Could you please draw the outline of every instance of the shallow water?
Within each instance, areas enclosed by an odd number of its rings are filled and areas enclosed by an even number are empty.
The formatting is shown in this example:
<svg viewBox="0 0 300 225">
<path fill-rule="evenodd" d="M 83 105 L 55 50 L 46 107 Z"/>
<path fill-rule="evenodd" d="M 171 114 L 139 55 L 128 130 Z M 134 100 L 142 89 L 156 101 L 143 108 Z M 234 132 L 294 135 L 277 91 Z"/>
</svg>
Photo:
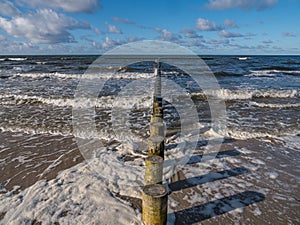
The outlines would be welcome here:
<svg viewBox="0 0 300 225">
<path fill-rule="evenodd" d="M 174 95 L 174 99 L 165 99 L 165 112 L 164 119 L 167 127 L 166 152 L 166 160 L 178 162 L 188 154 L 191 162 L 178 170 L 184 182 L 180 183 L 181 178 L 173 171 L 172 177 L 175 189 L 171 194 L 170 209 L 175 210 L 176 224 L 201 223 L 215 224 L 223 220 L 254 224 L 267 224 L 276 220 L 270 215 L 277 214 L 281 219 L 284 215 L 287 220 L 277 219 L 282 224 L 297 224 L 299 216 L 293 208 L 299 209 L 299 196 L 295 195 L 299 181 L 298 168 L 300 135 L 300 57 L 296 56 L 211 56 L 203 58 L 218 80 L 220 88 L 202 91 L 190 76 L 175 67 L 166 64 L 162 65 L 163 88 L 169 79 L 187 91 L 183 94 L 193 100 L 193 105 L 186 106 L 196 109 L 199 120 L 193 122 L 185 129 L 191 129 L 180 138 L 180 111 L 174 103 L 183 96 Z M 152 101 L 153 73 L 153 62 L 143 62 L 116 69 L 113 65 L 104 65 L 92 64 L 97 56 L 28 56 L 10 57 L 0 56 L 0 63 L 0 181 L 3 206 L 8 208 L 10 192 L 15 194 L 14 207 L 19 207 L 20 215 L 27 216 L 31 214 L 18 204 L 20 196 L 32 196 L 24 193 L 31 188 L 47 191 L 48 185 L 41 189 L 42 180 L 55 178 L 59 172 L 65 170 L 61 176 L 68 180 L 67 169 L 87 159 L 99 158 L 101 167 L 92 166 L 92 173 L 79 166 L 75 171 L 90 176 L 97 172 L 109 192 L 139 198 L 141 184 L 135 192 L 131 188 L 123 189 L 136 180 L 142 182 L 143 178 L 145 143 L 149 135 L 149 125 Z M 86 98 L 73 99 L 81 78 L 92 84 L 106 79 L 106 83 L 96 99 Z M 216 130 L 212 128 L 210 107 L 208 99 L 226 103 L 226 127 Z M 84 129 L 80 132 L 74 132 L 74 123 L 78 122 L 71 110 L 89 108 L 95 108 L 95 115 L 80 115 L 84 118 L 95 121 L 96 133 Z M 220 150 L 228 153 L 230 157 L 220 157 L 207 164 L 201 161 L 201 155 L 210 147 L 209 140 L 217 139 L 222 136 L 227 137 Z M 86 154 L 79 150 L 76 141 L 81 140 L 85 143 L 92 139 L 99 140 L 105 147 L 105 151 L 98 149 L 95 141 L 95 150 Z M 118 118 L 117 112 L 122 112 L 130 129 L 125 130 L 126 140 L 116 130 L 114 118 Z M 193 152 L 184 152 L 180 147 L 181 141 L 188 147 L 197 146 Z M 84 74 L 89 65 L 95 73 L 98 67 L 104 68 L 102 73 Z M 194 70 L 200 69 L 186 59 L 181 62 Z M 127 97 L 125 90 L 136 91 L 137 95 Z M 65 221 L 72 216 L 58 217 L 54 220 Z M 45 210 L 41 214 L 46 218 L 49 211 Z M 29 221 L 38 220 L 33 216 L 29 216 Z M 195 145 L 197 133 L 201 137 Z M 56 180 L 50 185 L 59 186 Z M 63 207 L 64 195 L 59 206 Z M 243 198 L 250 202 L 240 203 Z M 230 171 L 237 167 L 243 169 Z M 274 209 L 268 207 L 275 204 Z M 99 168 L 103 169 L 99 174 Z M 67 185 L 63 188 L 71 188 Z"/>
</svg>

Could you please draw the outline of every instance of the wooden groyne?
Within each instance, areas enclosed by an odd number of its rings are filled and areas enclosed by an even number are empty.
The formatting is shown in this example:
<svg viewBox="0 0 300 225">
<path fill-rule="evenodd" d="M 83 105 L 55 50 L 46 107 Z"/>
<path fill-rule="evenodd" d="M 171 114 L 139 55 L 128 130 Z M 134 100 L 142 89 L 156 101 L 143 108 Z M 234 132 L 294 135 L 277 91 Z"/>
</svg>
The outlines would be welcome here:
<svg viewBox="0 0 300 225">
<path fill-rule="evenodd" d="M 158 61 L 155 71 L 155 80 L 153 102 L 153 106 L 151 118 L 150 123 L 150 137 L 148 140 L 148 156 L 145 161 L 146 166 L 145 171 L 145 185 L 143 189 L 142 198 L 142 220 L 145 225 L 165 225 L 167 221 L 167 203 L 168 195 L 167 188 L 162 184 L 163 176 L 164 145 L 165 131 L 165 126 L 163 122 L 163 100 L 161 96 L 161 81 L 160 64 Z"/>
</svg>

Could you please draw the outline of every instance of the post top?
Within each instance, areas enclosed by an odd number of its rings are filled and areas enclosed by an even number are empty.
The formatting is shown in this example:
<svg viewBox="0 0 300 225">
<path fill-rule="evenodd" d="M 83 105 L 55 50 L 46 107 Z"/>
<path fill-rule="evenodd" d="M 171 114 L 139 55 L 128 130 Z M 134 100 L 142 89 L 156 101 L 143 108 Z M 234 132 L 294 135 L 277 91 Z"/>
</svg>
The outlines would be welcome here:
<svg viewBox="0 0 300 225">
<path fill-rule="evenodd" d="M 157 198 L 165 196 L 167 193 L 167 189 L 164 185 L 158 184 L 152 184 L 144 186 L 143 190 L 144 194 Z"/>
</svg>

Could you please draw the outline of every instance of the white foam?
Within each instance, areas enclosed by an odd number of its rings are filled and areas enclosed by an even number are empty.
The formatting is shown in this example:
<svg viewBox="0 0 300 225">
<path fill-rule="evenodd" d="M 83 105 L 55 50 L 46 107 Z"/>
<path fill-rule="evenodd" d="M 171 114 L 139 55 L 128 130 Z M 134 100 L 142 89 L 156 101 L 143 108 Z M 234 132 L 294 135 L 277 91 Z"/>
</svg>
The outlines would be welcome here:
<svg viewBox="0 0 300 225">
<path fill-rule="evenodd" d="M 253 212 L 253 213 L 255 216 L 259 216 L 263 213 L 261 211 L 257 206 Z"/>
<path fill-rule="evenodd" d="M 283 141 L 283 145 L 288 148 L 290 148 L 296 150 L 300 150 L 300 136 L 296 135 L 288 135 L 284 136 L 277 138 L 282 141 Z M 298 133 L 300 132 L 298 129 Z"/>
<path fill-rule="evenodd" d="M 267 175 L 268 176 L 272 179 L 275 179 L 280 175 L 276 172 L 271 172 L 267 173 Z"/>
<path fill-rule="evenodd" d="M 279 104 L 265 103 L 261 103 L 253 101 L 252 102 L 251 100 L 250 105 L 263 108 L 293 108 L 300 107 L 300 103 L 288 104 Z"/>
<path fill-rule="evenodd" d="M 293 74 L 300 74 L 300 71 L 298 70 L 250 70 L 250 74 L 249 74 L 245 76 L 249 76 L 262 77 L 260 76 L 269 77 L 275 77 L 278 73 Z"/>
<path fill-rule="evenodd" d="M 205 90 L 204 92 L 200 92 L 193 94 L 196 95 L 203 95 L 210 96 L 225 100 L 243 100 L 255 98 L 295 98 L 300 96 L 300 90 L 295 90 L 297 89 L 291 90 L 261 90 L 254 89 L 244 90 L 235 90 L 223 89 L 220 89 L 216 90 Z"/>
<path fill-rule="evenodd" d="M 14 158 L 11 160 L 12 162 L 17 161 L 20 163 L 23 163 L 21 164 L 32 161 L 32 159 L 27 159 L 30 157 L 26 156 L 28 157 L 24 156 L 19 156 L 15 158 Z"/>
<path fill-rule="evenodd" d="M 112 73 L 114 72 L 108 73 L 98 73 L 92 74 L 93 73 L 81 74 L 71 74 L 59 73 L 55 72 L 57 73 L 18 73 L 11 75 L 15 77 L 32 78 L 50 78 L 71 79 L 85 79 L 89 80 L 102 79 L 108 80 L 106 79 L 131 79 L 148 78 L 152 78 L 154 75 L 151 73 L 140 73 L 136 72 L 116 73 Z"/>
<path fill-rule="evenodd" d="M 102 96 L 98 98 L 58 98 L 50 98 L 38 96 L 30 95 L 5 94 L 4 94 L 0 95 L 0 99 L 11 99 L 4 101 L 0 102 L 0 104 L 4 105 L 11 104 L 25 104 L 28 102 L 39 102 L 45 104 L 53 105 L 61 107 L 65 107 L 68 106 L 78 108 L 88 108 L 92 107 L 105 108 L 109 108 L 116 107 L 116 97 L 118 97 L 118 102 L 123 102 L 124 104 L 119 104 L 118 107 L 123 108 L 132 108 L 133 105 L 125 104 L 128 100 L 130 97 L 130 102 L 136 103 L 134 105 L 135 108 L 147 108 L 151 106 L 151 98 L 147 95 L 132 96 L 126 97 L 128 96 Z"/>
<path fill-rule="evenodd" d="M 253 163 L 259 165 L 265 165 L 265 162 L 261 161 L 263 160 L 253 158 L 251 161 Z"/>
<path fill-rule="evenodd" d="M 266 132 L 250 131 L 246 131 L 235 129 L 227 129 L 226 133 L 223 134 L 224 136 L 229 137 L 236 139 L 245 140 L 249 139 L 264 138 L 269 138 L 278 139 L 282 137 L 289 136 L 294 136 L 298 134 L 299 132 L 299 130 L 298 129 L 280 133 L 270 133 Z"/>
<path fill-rule="evenodd" d="M 23 61 L 28 59 L 26 58 L 8 58 L 8 60 L 13 61 Z"/>
<path fill-rule="evenodd" d="M 109 184 L 98 175 L 94 173 L 86 162 L 83 162 L 70 169 L 61 172 L 56 179 L 49 181 L 42 180 L 18 194 L 8 193 L 4 194 L 0 194 L 0 212 L 6 212 L 1 224 L 21 224 L 26 223 L 30 224 L 35 220 L 44 224 L 53 224 L 58 221 L 61 224 L 122 224 L 126 225 L 133 224 L 141 224 L 140 215 L 135 212 L 128 204 L 114 197 L 112 190 L 109 188 Z"/>
<path fill-rule="evenodd" d="M 8 126 L 2 126 L 4 125 L 0 126 L 0 131 L 3 132 L 10 132 L 22 135 L 22 134 L 39 135 L 49 135 L 60 136 L 69 137 L 74 136 L 78 138 L 85 139 L 94 139 L 104 141 L 102 140 L 108 141 L 108 142 L 113 140 L 117 138 L 114 134 L 115 133 L 110 132 L 105 128 L 104 128 L 100 131 L 98 131 L 95 133 L 89 131 L 77 132 L 76 133 L 71 131 L 71 130 L 66 129 L 66 130 L 59 129 L 55 129 L 40 127 L 33 128 L 29 127 Z"/>
<path fill-rule="evenodd" d="M 204 135 L 206 135 L 213 138 L 224 138 L 224 136 L 218 133 L 212 128 L 211 128 L 205 132 Z"/>
<path fill-rule="evenodd" d="M 0 126 L 0 131 L 3 132 L 21 133 L 30 134 L 46 134 L 57 135 L 66 136 L 70 136 L 73 134 L 69 131 L 63 131 L 53 130 L 40 128 L 32 129 L 34 128 L 25 127 L 27 128 L 22 127 L 12 126 Z"/>
<path fill-rule="evenodd" d="M 269 77 L 275 77 L 276 75 L 273 70 L 259 70 L 255 71 L 250 71 L 250 74 L 249 74 L 245 76 L 249 76 L 262 77 L 260 76 Z"/>
</svg>

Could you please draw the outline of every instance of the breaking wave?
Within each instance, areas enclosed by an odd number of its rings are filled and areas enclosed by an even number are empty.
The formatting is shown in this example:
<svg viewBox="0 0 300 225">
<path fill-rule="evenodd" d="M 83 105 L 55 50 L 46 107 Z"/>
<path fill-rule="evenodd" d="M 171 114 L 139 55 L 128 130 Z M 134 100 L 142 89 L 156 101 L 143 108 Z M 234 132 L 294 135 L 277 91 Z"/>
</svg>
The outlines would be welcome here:
<svg viewBox="0 0 300 225">
<path fill-rule="evenodd" d="M 110 79 L 108 78 L 117 79 L 131 79 L 146 78 L 150 78 L 154 76 L 153 74 L 149 73 L 142 73 L 132 72 L 128 73 L 111 73 L 91 74 L 76 74 L 56 73 L 17 73 L 10 76 L 16 77 L 27 78 L 31 78 L 35 79 L 40 78 L 50 78 L 69 79 L 86 79 L 90 80 L 97 79 Z"/>
<path fill-rule="evenodd" d="M 205 96 L 203 95 L 205 95 L 214 97 L 225 100 L 244 100 L 256 98 L 296 98 L 300 96 L 300 90 L 295 90 L 297 89 L 291 90 L 234 90 L 224 89 L 221 89 L 217 90 L 210 90 L 202 92 L 199 92 L 193 95 Z"/>
<path fill-rule="evenodd" d="M 115 96 L 102 96 L 98 98 L 50 98 L 38 96 L 22 95 L 9 94 L 0 95 L 0 105 L 11 105 L 34 104 L 46 104 L 61 107 L 87 108 L 91 107 L 104 108 L 110 108 L 115 107 L 116 102 L 128 102 L 128 104 L 121 104 L 116 107 L 125 108 L 131 108 L 133 105 L 129 103 L 135 103 L 134 107 L 141 108 L 146 108 L 150 107 L 151 103 L 151 97 L 146 95 L 144 96 L 137 96 L 135 100 L 132 96 L 128 96 L 129 100 L 125 97 Z"/>
<path fill-rule="evenodd" d="M 300 107 L 300 103 L 288 104 L 279 104 L 265 103 L 253 102 L 255 101 L 251 102 L 250 101 L 250 105 L 257 107 L 266 108 L 279 108 L 277 109 L 284 108 L 293 108 Z"/>
</svg>

